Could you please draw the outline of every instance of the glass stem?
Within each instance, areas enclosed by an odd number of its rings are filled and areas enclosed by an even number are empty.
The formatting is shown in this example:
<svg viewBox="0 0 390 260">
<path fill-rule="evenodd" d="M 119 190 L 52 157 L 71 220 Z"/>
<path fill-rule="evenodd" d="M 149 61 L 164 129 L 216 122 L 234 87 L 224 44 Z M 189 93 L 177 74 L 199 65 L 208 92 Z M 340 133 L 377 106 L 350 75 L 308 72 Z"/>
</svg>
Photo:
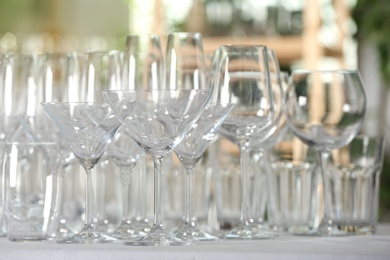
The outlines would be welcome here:
<svg viewBox="0 0 390 260">
<path fill-rule="evenodd" d="M 323 195 L 324 206 L 323 210 L 322 223 L 327 225 L 331 225 L 333 223 L 329 222 L 332 220 L 329 217 L 329 209 L 330 203 L 329 199 L 331 194 L 328 194 L 327 189 L 329 188 L 326 182 L 326 172 L 328 169 L 328 161 L 331 155 L 329 151 L 324 150 L 320 150 L 316 153 L 317 157 L 317 161 L 319 166 L 320 175 L 322 179 L 323 191 Z"/>
<path fill-rule="evenodd" d="M 242 141 L 240 145 L 240 165 L 241 187 L 241 222 L 246 225 L 249 225 L 250 221 L 249 213 L 250 211 L 249 198 L 248 193 L 249 189 L 248 184 L 249 186 L 249 182 L 248 178 L 249 174 L 250 159 L 251 161 L 250 154 L 250 150 L 247 146 L 247 142 L 246 141 Z"/>
<path fill-rule="evenodd" d="M 123 214 L 122 221 L 123 223 L 127 223 L 129 224 L 131 220 L 130 200 L 130 187 L 132 180 L 132 173 L 133 167 L 131 166 L 129 167 L 121 167 L 120 171 L 121 173 L 121 178 L 123 186 L 123 193 L 122 191 L 123 197 Z"/>
<path fill-rule="evenodd" d="M 194 165 L 190 164 L 191 165 L 185 165 L 186 172 L 184 175 L 185 180 L 184 193 L 184 223 L 186 226 L 190 226 L 194 224 L 193 221 L 193 200 L 194 196 L 193 183 L 193 179 Z"/>
<path fill-rule="evenodd" d="M 137 175 L 138 173 L 137 190 L 137 195 L 135 211 L 135 216 L 136 216 L 138 220 L 142 220 L 145 218 L 146 214 L 146 208 L 147 202 L 146 197 L 147 199 L 146 184 L 146 173 L 145 175 L 146 169 L 146 165 L 145 157 L 139 160 L 137 169 L 138 167 Z"/>
<path fill-rule="evenodd" d="M 93 214 L 92 209 L 93 199 L 93 195 L 92 174 L 92 170 L 90 169 L 86 169 L 86 179 L 85 188 L 86 192 L 85 197 L 85 226 L 90 227 L 94 226 L 93 225 Z"/>
<path fill-rule="evenodd" d="M 162 228 L 161 209 L 161 182 L 162 162 L 163 157 L 155 157 L 154 159 L 153 157 L 154 165 L 154 219 L 153 226 Z"/>
</svg>

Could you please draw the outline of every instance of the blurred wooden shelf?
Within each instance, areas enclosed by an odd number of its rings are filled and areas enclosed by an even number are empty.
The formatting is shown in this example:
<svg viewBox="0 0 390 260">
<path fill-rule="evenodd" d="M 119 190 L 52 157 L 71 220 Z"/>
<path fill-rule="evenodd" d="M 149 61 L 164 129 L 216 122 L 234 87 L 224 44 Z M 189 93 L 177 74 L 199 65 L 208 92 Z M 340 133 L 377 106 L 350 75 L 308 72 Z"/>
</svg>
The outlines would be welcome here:
<svg viewBox="0 0 390 260">
<path fill-rule="evenodd" d="M 250 44 L 266 45 L 268 47 L 273 49 L 277 55 L 280 65 L 289 65 L 298 60 L 302 58 L 305 46 L 305 44 L 302 36 L 269 36 L 259 37 L 261 36 L 253 37 L 240 38 L 224 37 L 211 37 L 203 36 L 203 44 L 204 50 L 206 54 L 211 54 L 221 45 L 237 44 L 241 44 L 245 45 Z M 342 51 L 340 48 L 336 49 L 324 48 L 325 55 L 336 57 L 342 57 Z"/>
</svg>

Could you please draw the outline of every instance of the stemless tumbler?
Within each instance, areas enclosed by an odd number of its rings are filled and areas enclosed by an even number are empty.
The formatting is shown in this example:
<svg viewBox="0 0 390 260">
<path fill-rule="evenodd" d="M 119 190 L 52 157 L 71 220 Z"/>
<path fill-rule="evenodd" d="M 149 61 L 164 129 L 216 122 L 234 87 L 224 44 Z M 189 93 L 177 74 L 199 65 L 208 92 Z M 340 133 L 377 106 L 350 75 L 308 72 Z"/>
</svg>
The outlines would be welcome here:
<svg viewBox="0 0 390 260">
<path fill-rule="evenodd" d="M 59 149 L 57 144 L 52 142 L 20 143 L 6 143 L 4 154 L 3 164 L 4 184 L 4 216 L 8 239 L 11 241 L 35 241 L 46 240 L 54 238 L 57 229 L 59 218 L 60 198 Z"/>
<path fill-rule="evenodd" d="M 340 229 L 348 234 L 373 234 L 376 229 L 378 215 L 379 188 L 380 176 L 383 162 L 384 150 L 384 137 L 372 137 L 360 135 L 354 138 L 350 144 L 341 148 L 332 151 L 333 165 L 333 169 L 325 173 L 326 186 L 330 189 L 326 192 L 331 192 L 334 196 L 329 213 L 331 218 Z"/>
</svg>

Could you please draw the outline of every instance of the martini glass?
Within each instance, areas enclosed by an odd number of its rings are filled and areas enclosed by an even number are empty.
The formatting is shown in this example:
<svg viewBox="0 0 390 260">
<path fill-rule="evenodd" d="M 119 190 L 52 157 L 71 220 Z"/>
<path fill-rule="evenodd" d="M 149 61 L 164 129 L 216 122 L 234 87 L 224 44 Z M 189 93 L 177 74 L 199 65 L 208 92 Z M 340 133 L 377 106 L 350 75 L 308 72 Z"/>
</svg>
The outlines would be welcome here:
<svg viewBox="0 0 390 260">
<path fill-rule="evenodd" d="M 173 231 L 174 236 L 183 240 L 196 241 L 211 241 L 219 239 L 211 235 L 197 227 L 197 219 L 194 215 L 194 211 L 193 207 L 194 203 L 193 175 L 195 167 L 200 160 L 204 152 L 211 142 L 217 138 L 217 132 L 222 123 L 233 108 L 233 104 L 214 104 L 209 104 L 202 113 L 200 117 L 183 139 L 175 148 L 175 152 L 185 168 L 184 181 L 184 208 L 183 223 L 178 228 Z"/>
<path fill-rule="evenodd" d="M 56 125 L 74 153 L 82 167 L 85 169 L 86 176 L 85 217 L 85 222 L 81 231 L 71 237 L 56 241 L 59 243 L 96 243 L 113 242 L 117 240 L 110 237 L 99 233 L 95 229 L 93 221 L 93 201 L 93 189 L 91 176 L 93 168 L 98 162 L 120 126 L 120 124 L 116 117 L 112 114 L 109 106 L 105 103 L 69 102 L 43 102 L 42 105 L 46 112 Z"/>
<path fill-rule="evenodd" d="M 103 91 L 104 97 L 115 113 L 128 133 L 145 152 L 153 158 L 154 166 L 154 215 L 153 224 L 149 232 L 141 240 L 125 242 L 126 245 L 159 246 L 182 245 L 190 244 L 190 242 L 179 239 L 172 236 L 164 229 L 161 214 L 161 174 L 163 158 L 169 154 L 180 142 L 189 131 L 201 114 L 210 98 L 210 91 L 204 90 L 138 90 L 134 91 Z"/>
</svg>

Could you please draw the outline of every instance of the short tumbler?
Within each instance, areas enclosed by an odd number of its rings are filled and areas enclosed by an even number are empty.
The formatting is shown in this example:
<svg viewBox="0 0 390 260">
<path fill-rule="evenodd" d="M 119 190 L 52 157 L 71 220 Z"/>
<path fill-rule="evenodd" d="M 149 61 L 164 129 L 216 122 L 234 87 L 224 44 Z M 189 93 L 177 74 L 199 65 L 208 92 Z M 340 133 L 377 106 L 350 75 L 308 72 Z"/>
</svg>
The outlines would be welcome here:
<svg viewBox="0 0 390 260">
<path fill-rule="evenodd" d="M 382 168 L 384 152 L 384 137 L 356 136 L 350 144 L 340 149 L 332 151 L 333 167 L 325 173 L 326 187 L 331 190 L 326 191 L 333 195 L 327 199 L 331 199 L 329 217 L 339 229 L 349 234 L 371 234 L 375 232 L 377 223 L 378 213 L 378 204 L 380 176 Z"/>
<path fill-rule="evenodd" d="M 59 149 L 57 143 L 44 142 L 46 143 L 7 143 L 5 147 L 3 164 L 4 184 L 4 217 L 6 226 L 7 236 L 10 241 L 37 241 L 46 240 L 54 238 L 58 224 L 59 218 L 60 193 Z"/>
<path fill-rule="evenodd" d="M 322 182 L 315 159 L 315 152 L 293 135 L 291 131 L 288 131 L 285 137 L 272 149 L 268 153 L 268 157 L 271 169 L 267 171 L 268 187 L 269 194 L 268 199 L 268 223 L 277 230 L 283 232 L 287 232 L 298 235 L 316 235 L 318 230 L 322 215 L 323 196 L 322 195 Z"/>
</svg>

